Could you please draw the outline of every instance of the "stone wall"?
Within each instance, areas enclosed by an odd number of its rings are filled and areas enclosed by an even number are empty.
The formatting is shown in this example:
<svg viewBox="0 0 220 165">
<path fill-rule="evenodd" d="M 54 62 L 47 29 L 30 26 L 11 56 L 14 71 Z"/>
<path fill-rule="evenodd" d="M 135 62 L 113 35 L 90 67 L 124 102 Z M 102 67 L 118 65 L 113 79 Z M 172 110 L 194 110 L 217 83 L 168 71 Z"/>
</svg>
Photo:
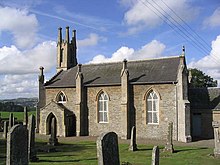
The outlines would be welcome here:
<svg viewBox="0 0 220 165">
<path fill-rule="evenodd" d="M 157 85 L 129 85 L 130 97 L 130 122 L 131 127 L 135 123 L 137 130 L 137 138 L 149 138 L 166 139 L 166 137 L 168 122 L 174 122 L 174 127 L 173 134 L 174 140 L 177 140 L 177 112 L 176 89 L 176 84 L 161 84 Z M 121 138 L 123 135 L 123 131 L 120 126 L 122 123 L 121 102 L 121 86 L 105 86 L 101 87 L 84 87 L 84 107 L 87 113 L 88 121 L 88 131 L 90 136 L 98 136 L 104 132 L 115 131 Z M 160 98 L 159 109 L 159 124 L 155 125 L 147 124 L 146 101 L 146 93 L 152 89 L 155 90 L 158 94 Z M 48 104 L 51 100 L 55 100 L 57 95 L 60 91 L 64 92 L 67 98 L 67 102 L 63 104 L 66 108 L 76 114 L 74 111 L 76 106 L 76 88 L 56 88 L 54 89 L 46 89 L 46 104 Z M 109 123 L 98 123 L 98 119 L 97 104 L 98 106 L 97 98 L 98 94 L 103 91 L 108 95 L 109 99 L 108 109 L 109 111 Z M 58 130 L 58 135 L 64 135 L 64 131 Z M 62 116 L 57 116 L 59 121 L 64 116 L 60 115 Z M 43 123 L 41 123 L 41 128 L 45 129 Z M 40 121 L 44 122 L 45 118 Z M 43 111 L 40 113 L 44 113 Z M 53 111 L 53 109 L 50 110 Z"/>
<path fill-rule="evenodd" d="M 118 137 L 122 136 L 121 131 L 122 133 L 121 129 L 120 124 L 121 126 L 121 106 L 120 108 L 121 100 L 121 87 L 119 86 L 112 86 L 108 87 L 88 87 L 87 90 L 87 102 L 86 106 L 89 110 L 88 109 L 89 117 L 89 135 L 94 136 L 99 136 L 101 133 L 106 132 L 114 131 L 115 132 L 120 136 Z M 109 122 L 107 123 L 98 123 L 97 102 L 97 98 L 98 94 L 102 91 L 104 92 L 108 95 L 109 99 L 108 109 L 109 111 Z"/>
<path fill-rule="evenodd" d="M 133 107 L 136 115 L 136 119 L 137 137 L 140 138 L 151 138 L 162 139 L 166 139 L 166 137 L 168 122 L 173 122 L 174 124 L 174 129 L 173 133 L 175 141 L 176 140 L 177 136 L 176 114 L 176 110 L 175 85 L 171 84 L 165 84 L 161 85 L 136 85 L 133 87 L 134 97 L 134 105 Z M 146 101 L 146 95 L 151 89 L 157 92 L 158 93 L 160 98 L 159 103 L 159 124 L 147 124 L 147 120 Z"/>
<path fill-rule="evenodd" d="M 197 128 L 193 128 L 194 127 L 192 123 L 192 133 L 193 138 L 197 138 L 206 139 L 214 138 L 213 130 L 212 125 L 212 121 L 216 121 L 220 122 L 220 112 L 219 110 L 203 109 L 192 109 L 191 112 L 191 123 L 195 122 L 192 120 L 195 120 L 194 115 L 199 115 L 201 118 L 201 135 L 198 137 L 196 137 L 193 133 L 193 129 L 199 129 Z"/>
</svg>

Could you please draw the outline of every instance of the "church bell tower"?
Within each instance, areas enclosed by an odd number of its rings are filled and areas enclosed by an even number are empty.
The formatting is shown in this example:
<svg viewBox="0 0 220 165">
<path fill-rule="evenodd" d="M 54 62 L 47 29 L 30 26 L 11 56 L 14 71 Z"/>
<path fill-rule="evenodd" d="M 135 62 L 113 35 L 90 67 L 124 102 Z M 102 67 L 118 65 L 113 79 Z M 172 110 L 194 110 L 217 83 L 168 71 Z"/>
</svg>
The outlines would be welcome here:
<svg viewBox="0 0 220 165">
<path fill-rule="evenodd" d="M 59 72 L 61 70 L 66 70 L 77 65 L 76 50 L 77 49 L 76 44 L 76 30 L 73 30 L 73 35 L 71 40 L 70 42 L 69 35 L 69 27 L 66 27 L 66 34 L 65 39 L 66 40 L 62 39 L 62 27 L 58 28 L 58 33 L 57 50 L 57 72 Z"/>
</svg>

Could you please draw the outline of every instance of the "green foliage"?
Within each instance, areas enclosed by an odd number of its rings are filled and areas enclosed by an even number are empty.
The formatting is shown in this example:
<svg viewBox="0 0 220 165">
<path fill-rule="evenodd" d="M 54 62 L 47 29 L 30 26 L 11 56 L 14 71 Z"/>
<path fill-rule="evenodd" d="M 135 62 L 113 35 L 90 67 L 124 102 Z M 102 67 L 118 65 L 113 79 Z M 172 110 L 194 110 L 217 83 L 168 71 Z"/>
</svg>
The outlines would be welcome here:
<svg viewBox="0 0 220 165">
<path fill-rule="evenodd" d="M 193 69 L 191 69 L 192 76 L 191 85 L 193 87 L 216 87 L 217 85 L 217 80 L 214 80 L 211 76 L 207 75 L 203 72 L 195 68 Z"/>
<path fill-rule="evenodd" d="M 1 103 L 0 101 L 0 111 L 15 112 L 22 112 L 23 110 L 23 106 L 19 105 L 17 105 L 13 102 L 9 102 Z"/>
</svg>

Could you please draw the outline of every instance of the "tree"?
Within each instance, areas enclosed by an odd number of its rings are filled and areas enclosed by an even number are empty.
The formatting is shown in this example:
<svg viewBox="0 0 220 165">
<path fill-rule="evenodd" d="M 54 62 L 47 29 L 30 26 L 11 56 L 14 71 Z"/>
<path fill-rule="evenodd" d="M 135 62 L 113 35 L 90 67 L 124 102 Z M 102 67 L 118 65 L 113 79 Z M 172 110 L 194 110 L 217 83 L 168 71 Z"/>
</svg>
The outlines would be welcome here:
<svg viewBox="0 0 220 165">
<path fill-rule="evenodd" d="M 191 87 L 217 87 L 217 80 L 214 80 L 211 76 L 207 75 L 203 72 L 202 71 L 195 68 L 193 69 L 191 69 L 192 78 L 191 81 Z"/>
</svg>

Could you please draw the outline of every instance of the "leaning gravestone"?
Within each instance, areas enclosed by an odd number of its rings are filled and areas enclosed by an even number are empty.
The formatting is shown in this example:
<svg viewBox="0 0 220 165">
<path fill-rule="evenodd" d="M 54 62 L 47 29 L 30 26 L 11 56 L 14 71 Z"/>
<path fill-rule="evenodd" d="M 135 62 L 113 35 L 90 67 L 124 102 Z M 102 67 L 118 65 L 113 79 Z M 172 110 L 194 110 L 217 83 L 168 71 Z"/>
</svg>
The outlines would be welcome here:
<svg viewBox="0 0 220 165">
<path fill-rule="evenodd" d="M 32 115 L 29 117 L 29 121 L 28 124 L 29 122 L 28 128 L 29 132 L 27 133 L 29 134 L 28 139 L 28 152 L 29 160 L 32 162 L 36 162 L 38 159 L 36 155 L 35 140 L 35 126 L 36 124 L 35 117 L 36 116 Z"/>
<path fill-rule="evenodd" d="M 215 121 L 214 122 L 213 120 L 212 125 L 214 129 L 214 143 L 215 141 L 214 155 L 216 158 L 220 158 L 220 139 L 219 126 L 219 122 Z"/>
<path fill-rule="evenodd" d="M 137 127 L 133 126 L 131 132 L 131 136 L 129 150 L 132 151 L 136 151 L 137 150 L 136 137 L 136 128 Z"/>
<path fill-rule="evenodd" d="M 51 127 L 51 135 L 49 139 L 49 143 L 47 144 L 54 146 L 58 145 L 57 132 L 56 122 L 56 118 L 54 118 L 56 117 L 52 118 Z"/>
<path fill-rule="evenodd" d="M 9 117 L 9 121 L 8 130 L 10 130 L 12 128 L 13 124 L 13 113 L 10 113 Z"/>
<path fill-rule="evenodd" d="M 28 131 L 26 127 L 26 126 L 21 125 L 17 124 L 10 129 L 7 136 L 7 154 L 6 165 L 28 165 Z"/>
<path fill-rule="evenodd" d="M 3 134 L 3 138 L 7 139 L 5 138 L 7 138 L 8 128 L 8 121 L 4 121 L 4 125 L 3 132 L 4 130 Z"/>
<path fill-rule="evenodd" d="M 173 153 L 174 152 L 173 143 L 173 122 L 170 122 L 168 125 L 167 141 L 167 142 L 164 149 L 165 152 L 169 152 Z"/>
<path fill-rule="evenodd" d="M 159 165 L 159 147 L 158 146 L 154 146 L 153 150 L 152 151 L 152 161 L 151 165 Z"/>
<path fill-rule="evenodd" d="M 26 125 L 27 127 L 28 123 L 28 118 L 27 107 L 24 107 L 24 114 L 23 125 Z"/>
<path fill-rule="evenodd" d="M 118 138 L 117 134 L 113 132 L 108 132 L 110 133 L 104 133 L 99 136 L 96 143 L 97 143 L 97 149 L 98 165 L 120 165 L 119 155 L 118 142 Z"/>
</svg>

